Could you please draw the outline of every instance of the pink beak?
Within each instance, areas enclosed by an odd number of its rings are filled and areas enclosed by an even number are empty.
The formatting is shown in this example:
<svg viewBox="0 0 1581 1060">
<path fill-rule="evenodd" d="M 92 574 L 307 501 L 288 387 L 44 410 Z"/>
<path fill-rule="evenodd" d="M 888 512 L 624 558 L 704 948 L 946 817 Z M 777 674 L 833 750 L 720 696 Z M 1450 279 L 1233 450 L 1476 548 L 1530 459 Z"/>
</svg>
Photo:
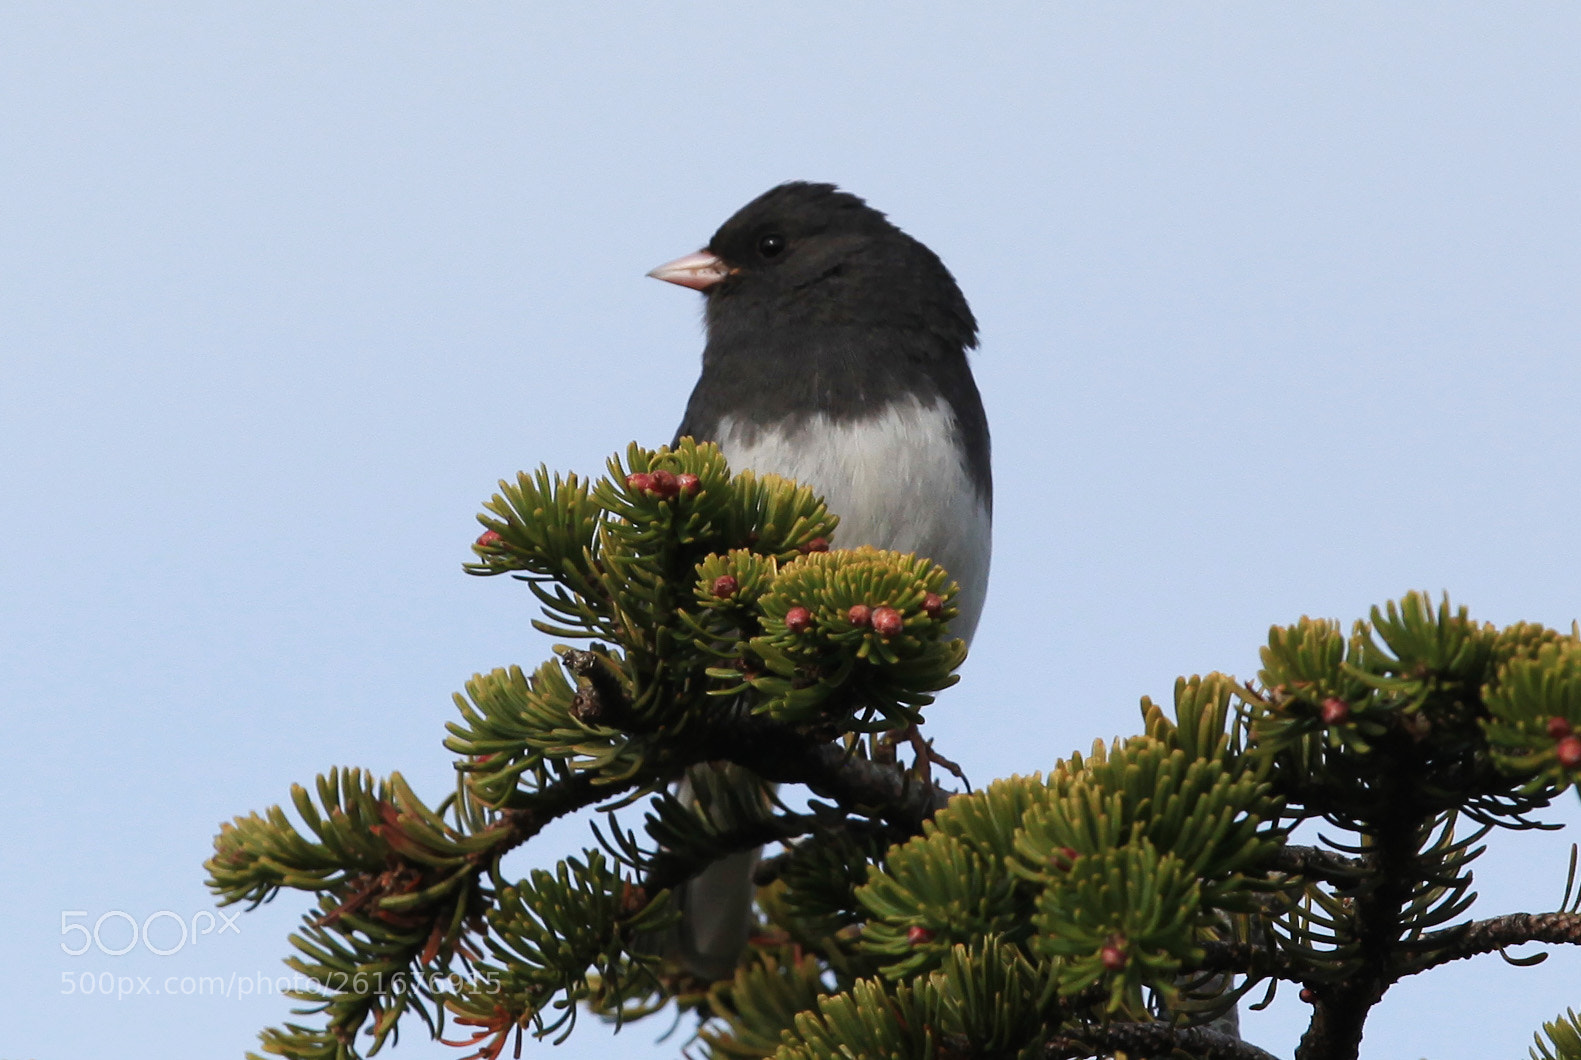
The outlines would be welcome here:
<svg viewBox="0 0 1581 1060">
<path fill-rule="evenodd" d="M 692 253 L 659 266 L 645 274 L 651 277 L 697 290 L 703 291 L 725 279 L 731 272 L 730 268 L 717 256 L 705 250 Z"/>
</svg>

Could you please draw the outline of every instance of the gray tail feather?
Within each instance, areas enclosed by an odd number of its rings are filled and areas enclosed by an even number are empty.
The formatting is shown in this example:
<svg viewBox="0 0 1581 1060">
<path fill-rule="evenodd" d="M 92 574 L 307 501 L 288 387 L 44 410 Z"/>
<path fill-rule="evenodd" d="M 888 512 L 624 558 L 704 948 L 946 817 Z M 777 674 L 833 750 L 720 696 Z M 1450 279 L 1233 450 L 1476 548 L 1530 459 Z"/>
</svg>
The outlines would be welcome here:
<svg viewBox="0 0 1581 1060">
<path fill-rule="evenodd" d="M 714 981 L 731 975 L 744 951 L 754 923 L 753 905 L 756 892 L 753 877 L 760 859 L 761 848 L 727 854 L 675 889 L 674 898 L 681 917 L 674 927 L 639 940 L 639 948 L 681 965 L 698 978 Z M 714 762 L 692 767 L 677 786 L 675 797 L 718 825 L 728 826 L 755 815 L 747 807 L 766 806 L 774 788 L 742 768 Z"/>
<path fill-rule="evenodd" d="M 752 880 L 761 852 L 755 849 L 734 853 L 716 862 L 678 889 L 676 896 L 682 917 L 664 941 L 663 956 L 680 963 L 696 976 L 709 980 L 722 979 L 733 972 L 746 945 L 753 922 L 752 908 L 755 890 Z"/>
</svg>

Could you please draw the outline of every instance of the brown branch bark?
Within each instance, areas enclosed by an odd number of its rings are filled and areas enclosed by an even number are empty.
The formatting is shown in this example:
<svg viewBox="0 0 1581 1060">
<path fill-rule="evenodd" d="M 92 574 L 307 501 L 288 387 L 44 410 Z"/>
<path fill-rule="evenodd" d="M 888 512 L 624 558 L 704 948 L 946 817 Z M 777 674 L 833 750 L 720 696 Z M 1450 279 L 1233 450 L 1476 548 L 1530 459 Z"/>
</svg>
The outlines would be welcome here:
<svg viewBox="0 0 1581 1060">
<path fill-rule="evenodd" d="M 1289 845 L 1277 850 L 1272 859 L 1272 867 L 1276 870 L 1294 876 L 1300 876 L 1340 885 L 1354 884 L 1367 870 L 1363 860 L 1313 846 Z"/>
<path fill-rule="evenodd" d="M 1419 943 L 1425 952 L 1401 962 L 1400 976 L 1412 975 L 1446 963 L 1503 950 L 1508 947 L 1531 942 L 1581 945 L 1581 913 L 1552 912 L 1541 914 L 1510 914 L 1461 925 L 1425 935 Z"/>
<path fill-rule="evenodd" d="M 1303 969 L 1298 964 L 1292 963 L 1284 953 L 1276 948 L 1243 942 L 1210 942 L 1204 944 L 1204 959 L 1189 971 L 1198 972 L 1235 973 L 1263 978 L 1271 977 L 1294 983 L 1304 983 Z"/>
<path fill-rule="evenodd" d="M 844 807 L 914 831 L 955 793 L 893 764 L 858 757 L 839 744 L 821 740 L 803 730 L 768 718 L 721 708 L 706 718 L 688 719 L 684 748 L 673 748 L 665 766 L 677 776 L 688 767 L 702 762 L 727 760 L 747 768 L 765 779 L 777 783 L 798 783 Z M 581 680 L 575 709 L 582 720 L 640 732 L 619 686 L 596 652 L 570 649 L 561 655 L 566 668 Z"/>
<path fill-rule="evenodd" d="M 1201 1060 L 1279 1060 L 1274 1055 L 1254 1045 L 1204 1027 L 1183 1028 L 1160 1022 L 1120 1023 L 1090 1028 L 1075 1035 L 1057 1037 L 1049 1041 L 1043 1052 L 1044 1060 L 1070 1060 L 1121 1053 L 1142 1056 L 1167 1055 L 1173 1050 L 1179 1050 Z"/>
<path fill-rule="evenodd" d="M 717 853 L 707 857 L 683 854 L 675 851 L 661 850 L 654 856 L 642 884 L 645 890 L 651 894 L 677 886 L 699 873 L 709 864 L 728 853 L 753 849 L 806 834 L 817 824 L 815 816 L 798 814 L 782 814 L 734 830 L 717 838 Z"/>
</svg>

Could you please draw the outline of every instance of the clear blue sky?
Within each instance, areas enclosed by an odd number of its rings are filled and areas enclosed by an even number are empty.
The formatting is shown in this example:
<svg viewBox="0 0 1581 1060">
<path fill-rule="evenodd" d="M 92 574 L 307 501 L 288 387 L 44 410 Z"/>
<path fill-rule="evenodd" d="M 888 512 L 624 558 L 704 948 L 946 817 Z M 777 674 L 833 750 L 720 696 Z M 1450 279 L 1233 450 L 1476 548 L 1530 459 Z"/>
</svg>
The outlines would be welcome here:
<svg viewBox="0 0 1581 1060">
<path fill-rule="evenodd" d="M 538 661 L 527 593 L 462 575 L 475 512 L 497 479 L 541 463 L 592 472 L 628 440 L 668 441 L 698 367 L 697 297 L 643 277 L 653 265 L 695 248 L 748 197 L 790 177 L 835 181 L 869 198 L 952 267 L 983 324 L 976 363 L 996 440 L 995 578 L 965 681 L 936 705 L 929 728 L 979 783 L 1135 730 L 1138 695 L 1167 696 L 1177 674 L 1222 669 L 1251 677 L 1267 627 L 1305 614 L 1361 617 L 1369 605 L 1417 588 L 1448 591 L 1479 618 L 1566 626 L 1581 613 L 1581 13 L 1572 5 L 694 5 L 9 3 L 0 11 L 0 1057 L 234 1057 L 288 1015 L 282 1000 L 139 994 L 123 999 L 63 994 L 84 973 L 141 978 L 274 976 L 304 902 L 292 895 L 181 947 L 173 916 L 154 920 L 156 953 L 62 953 L 102 915 L 211 910 L 200 867 L 219 821 L 281 800 L 335 763 L 401 772 L 436 795 L 451 783 L 441 742 L 451 695 L 473 671 Z M 1533 971 L 1484 957 L 1406 984 L 1375 1014 L 1364 1056 L 1437 1060 L 1523 1055 L 1531 1029 L 1580 997 L 1581 959 L 1566 953 Z M 1499 838 L 1482 865 L 1483 914 L 1553 908 L 1574 827 L 1556 836 Z M 675 1056 L 652 1042 L 663 1021 L 621 1033 L 589 1023 L 556 1056 Z M 1251 1036 L 1289 1052 L 1303 1007 L 1287 992 Z M 412 1035 L 396 1057 L 455 1056 Z M 556 831 L 540 857 L 582 845 L 578 829 Z M 106 948 L 128 938 L 125 919 L 110 915 Z M 1578 823 L 1572 796 L 1552 817 Z"/>
</svg>

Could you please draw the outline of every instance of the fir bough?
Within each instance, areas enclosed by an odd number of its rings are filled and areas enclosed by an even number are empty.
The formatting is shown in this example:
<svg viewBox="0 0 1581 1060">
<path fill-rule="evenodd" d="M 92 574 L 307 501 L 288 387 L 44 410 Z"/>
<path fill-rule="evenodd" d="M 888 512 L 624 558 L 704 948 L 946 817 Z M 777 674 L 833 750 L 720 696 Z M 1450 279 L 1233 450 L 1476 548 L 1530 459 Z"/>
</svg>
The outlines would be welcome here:
<svg viewBox="0 0 1581 1060">
<path fill-rule="evenodd" d="M 1367 1014 L 1401 978 L 1519 944 L 1581 942 L 1581 899 L 1573 878 L 1556 910 L 1472 919 L 1472 868 L 1487 830 L 1544 827 L 1537 813 L 1574 785 L 1581 760 L 1581 636 L 1524 623 L 1500 630 L 1413 592 L 1351 627 L 1309 617 L 1271 631 L 1255 683 L 1215 674 L 1178 681 L 1170 709 L 1143 699 L 1140 735 L 1051 762 L 1050 771 L 955 795 L 934 782 L 932 766 L 945 761 L 921 736 L 926 707 L 953 682 L 965 645 L 949 636 L 956 586 L 928 559 L 840 545 L 838 521 L 810 491 L 775 476 L 732 472 L 716 448 L 684 440 L 674 450 L 631 447 L 596 480 L 538 472 L 520 475 L 487 502 L 469 573 L 521 578 L 544 607 L 540 629 L 572 643 L 532 670 L 506 666 L 467 681 L 444 743 L 455 757 L 456 789 L 430 804 L 400 779 L 337 768 L 291 793 L 295 817 L 276 807 L 223 824 L 206 868 L 219 901 L 261 903 L 288 889 L 312 896 L 288 963 L 309 982 L 295 1021 L 263 1033 L 263 1052 L 292 1058 L 371 1056 L 413 1022 L 470 1057 L 497 1057 L 526 1037 L 563 1038 L 583 1010 L 620 1023 L 672 1007 L 699 1020 L 693 1050 L 714 1058 L 1207 1056 L 1263 1060 L 1269 1055 L 1227 1032 L 1224 1016 L 1252 989 L 1297 988 L 1312 1017 L 1298 1060 L 1355 1057 Z M 666 963 L 655 943 L 676 916 L 669 893 L 718 857 L 778 842 L 760 872 L 762 921 L 733 976 L 707 984 Z M 591 831 L 598 849 L 513 879 L 502 863 L 558 817 L 650 799 L 642 822 L 612 815 Z M 1531 1055 L 1541 1060 L 1579 1056 L 1574 1015 L 1547 1025 Z M 1307 820 L 1324 822 L 1325 846 L 1293 842 Z"/>
</svg>

